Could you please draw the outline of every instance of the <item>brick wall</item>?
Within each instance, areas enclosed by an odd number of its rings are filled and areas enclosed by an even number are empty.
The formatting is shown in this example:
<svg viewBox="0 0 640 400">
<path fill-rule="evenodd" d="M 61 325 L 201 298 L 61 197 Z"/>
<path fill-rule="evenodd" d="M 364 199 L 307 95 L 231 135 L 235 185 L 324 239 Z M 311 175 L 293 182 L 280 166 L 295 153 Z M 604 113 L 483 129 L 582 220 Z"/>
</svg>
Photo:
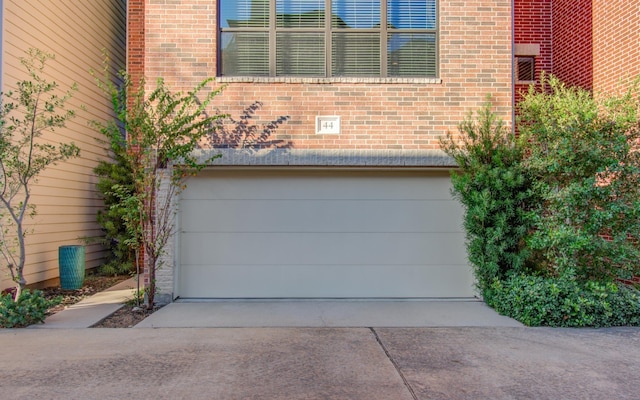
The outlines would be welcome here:
<svg viewBox="0 0 640 400">
<path fill-rule="evenodd" d="M 619 83 L 627 81 L 631 78 L 640 76 L 640 2 L 627 0 L 593 0 L 593 40 L 594 88 L 595 92 L 608 91 L 614 91 L 620 88 Z"/>
<path fill-rule="evenodd" d="M 540 55 L 536 57 L 536 80 L 539 80 L 539 76 L 542 71 L 551 72 L 553 67 L 552 58 L 552 0 L 514 0 L 514 44 L 538 44 L 540 47 Z M 515 84 L 515 104 L 522 98 L 521 93 L 528 89 L 529 84 Z"/>
<path fill-rule="evenodd" d="M 145 4 L 146 0 L 127 0 L 127 70 L 134 82 L 139 82 L 144 75 L 145 71 Z"/>
<path fill-rule="evenodd" d="M 580 86 L 588 90 L 592 89 L 593 83 L 592 31 L 592 0 L 553 0 L 553 73 L 562 81 L 570 85 Z"/>
<path fill-rule="evenodd" d="M 455 132 L 457 125 L 466 113 L 479 108 L 488 94 L 492 94 L 500 114 L 510 123 L 512 98 L 511 75 L 511 0 L 475 0 L 471 1 L 440 1 L 440 80 L 428 84 L 418 80 L 407 80 L 402 83 L 379 84 L 370 79 L 326 80 L 316 84 L 309 80 L 262 80 L 239 82 L 227 78 L 225 88 L 215 105 L 223 112 L 238 116 L 244 108 L 256 101 L 263 103 L 256 118 L 264 123 L 285 115 L 290 119 L 273 133 L 270 139 L 290 142 L 295 149 L 419 150 L 438 150 L 438 138 L 448 131 Z M 188 90 L 205 77 L 216 75 L 216 3 L 211 0 L 147 0 L 145 6 L 145 74 L 150 82 L 161 76 L 175 90 Z M 315 119 L 316 115 L 338 115 L 342 117 L 342 133 L 338 135 L 315 135 Z M 130 6 L 141 1 L 130 1 Z"/>
</svg>

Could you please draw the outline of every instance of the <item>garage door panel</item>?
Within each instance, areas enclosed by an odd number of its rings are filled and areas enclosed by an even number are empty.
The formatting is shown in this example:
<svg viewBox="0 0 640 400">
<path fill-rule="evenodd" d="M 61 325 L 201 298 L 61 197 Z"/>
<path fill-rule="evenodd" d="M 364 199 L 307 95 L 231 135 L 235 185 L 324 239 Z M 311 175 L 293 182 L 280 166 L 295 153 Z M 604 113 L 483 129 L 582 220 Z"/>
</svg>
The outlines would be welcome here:
<svg viewBox="0 0 640 400">
<path fill-rule="evenodd" d="M 447 171 L 367 170 L 242 169 L 236 170 L 213 169 L 190 180 L 180 199 L 177 295 L 181 297 L 255 298 L 372 297 L 473 297 L 473 277 L 467 262 L 462 225 L 463 210 L 450 194 L 451 183 Z"/>
<path fill-rule="evenodd" d="M 436 265 L 426 267 L 411 265 L 404 266 L 392 265 L 365 266 L 342 265 L 285 265 L 268 267 L 252 265 L 184 265 L 185 269 L 191 271 L 181 281 L 181 292 L 188 292 L 190 297 L 195 298 L 215 297 L 220 298 L 272 298 L 276 297 L 299 298 L 433 298 L 457 298 L 473 296 L 472 283 L 466 266 Z M 389 276 L 388 270 L 394 271 L 393 275 Z M 340 276 L 340 280 L 332 279 L 336 276 Z M 233 270 L 234 274 L 228 274 L 229 270 Z"/>
<path fill-rule="evenodd" d="M 460 231 L 462 216 L 461 208 L 453 202 L 441 200 L 419 201 L 400 201 L 378 200 L 361 201 L 333 200 L 242 200 L 204 200 L 199 202 L 189 201 L 183 203 L 184 210 L 181 216 L 181 225 L 188 227 L 190 232 L 330 232 L 443 232 Z M 452 221 L 460 221 L 457 226 Z"/>
<path fill-rule="evenodd" d="M 299 264 L 365 264 L 369 265 L 382 264 L 463 264 L 467 261 L 465 255 L 456 251 L 465 236 L 460 233 L 423 233 L 419 234 L 401 233 L 228 233 L 221 234 L 207 233 L 183 234 L 183 241 L 181 258 L 185 264 L 254 264 L 258 265 Z"/>
<path fill-rule="evenodd" d="M 342 171 L 339 177 L 334 172 L 320 171 L 256 171 L 250 175 L 243 171 L 206 170 L 188 181 L 188 190 L 182 193 L 181 197 L 186 200 L 227 199 L 231 200 L 254 199 L 328 199 L 365 200 L 373 198 L 382 199 L 397 199 L 450 200 L 450 192 L 451 184 L 448 171 L 418 172 L 407 171 L 400 176 L 397 172 L 377 171 Z M 425 175 L 429 180 L 429 185 L 424 185 Z M 283 188 L 296 188 L 293 190 L 283 190 Z M 214 179 L 215 185 L 210 184 Z"/>
</svg>

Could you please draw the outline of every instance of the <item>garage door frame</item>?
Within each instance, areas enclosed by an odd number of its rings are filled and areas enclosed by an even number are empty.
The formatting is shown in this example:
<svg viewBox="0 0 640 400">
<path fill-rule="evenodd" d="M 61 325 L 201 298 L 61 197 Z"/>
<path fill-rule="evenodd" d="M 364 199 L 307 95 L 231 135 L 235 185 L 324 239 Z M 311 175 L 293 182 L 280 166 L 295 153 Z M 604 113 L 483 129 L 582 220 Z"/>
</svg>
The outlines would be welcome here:
<svg viewBox="0 0 640 400">
<path fill-rule="evenodd" d="M 449 168 L 391 168 L 387 167 L 381 168 L 345 168 L 341 167 L 331 168 L 320 168 L 316 167 L 304 168 L 297 167 L 293 168 L 271 167 L 216 167 L 211 169 L 208 169 L 209 173 L 239 173 L 243 174 L 262 173 L 282 173 L 307 174 L 319 173 L 327 175 L 334 174 L 352 174 L 363 173 L 368 176 L 396 174 L 410 174 L 423 175 L 427 176 L 433 174 L 437 175 L 446 174 Z M 185 298 L 180 288 L 181 284 L 180 280 L 183 272 L 182 259 L 180 254 L 181 250 L 181 234 L 177 234 L 175 242 L 175 268 L 173 272 L 173 288 L 175 296 Z M 443 297 L 472 297 L 473 285 L 470 268 L 467 266 L 468 271 L 464 277 L 465 283 L 469 288 L 468 295 L 462 296 L 440 296 Z M 181 228 L 180 212 L 177 216 L 177 225 Z M 296 298 L 304 298 L 304 296 L 296 296 Z M 386 297 L 377 296 L 374 298 L 382 298 Z M 327 298 L 336 298 L 334 295 Z M 215 298 L 226 298 L 225 296 Z M 197 179 L 207 179 L 205 178 L 194 178 Z M 459 249 L 464 252 L 464 248 Z"/>
</svg>

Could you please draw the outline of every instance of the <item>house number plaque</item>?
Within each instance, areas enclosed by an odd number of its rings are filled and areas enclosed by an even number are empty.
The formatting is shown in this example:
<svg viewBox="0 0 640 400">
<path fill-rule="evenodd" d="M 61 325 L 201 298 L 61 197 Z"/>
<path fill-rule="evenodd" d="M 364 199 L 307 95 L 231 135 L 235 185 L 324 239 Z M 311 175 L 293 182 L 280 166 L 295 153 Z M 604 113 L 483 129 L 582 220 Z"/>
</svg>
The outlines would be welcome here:
<svg viewBox="0 0 640 400">
<path fill-rule="evenodd" d="M 340 134 L 340 116 L 316 116 L 316 134 Z"/>
</svg>

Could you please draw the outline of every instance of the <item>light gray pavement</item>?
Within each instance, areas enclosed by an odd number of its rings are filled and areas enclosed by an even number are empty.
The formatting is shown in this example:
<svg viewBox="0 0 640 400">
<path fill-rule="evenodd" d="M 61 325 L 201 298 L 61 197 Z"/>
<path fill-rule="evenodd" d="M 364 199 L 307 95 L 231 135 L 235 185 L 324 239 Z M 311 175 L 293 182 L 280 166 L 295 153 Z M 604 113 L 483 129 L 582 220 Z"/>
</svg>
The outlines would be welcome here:
<svg viewBox="0 0 640 400">
<path fill-rule="evenodd" d="M 389 399 L 393 400 L 464 399 L 639 399 L 638 378 L 640 374 L 640 330 L 634 328 L 569 330 L 515 327 L 453 328 L 212 328 L 0 330 L 0 398 L 15 399 L 306 399 Z"/>
<path fill-rule="evenodd" d="M 159 326 L 159 320 L 173 328 L 137 329 L 73 329 L 90 323 L 84 312 L 66 310 L 39 327 L 55 327 L 59 329 L 0 329 L 0 399 L 124 399 L 348 399 L 352 400 L 507 399 L 640 399 L 640 328 L 590 329 L 527 328 L 498 315 L 479 302 L 252 302 L 174 303 L 155 313 L 156 321 L 148 317 L 149 326 Z M 99 302 L 105 302 L 115 307 L 127 298 L 126 288 L 117 288 L 110 295 L 89 300 L 80 309 L 94 311 L 93 321 L 102 319 L 107 311 Z M 271 321 L 317 327 L 258 328 Z M 183 328 L 175 326 L 196 326 L 247 324 L 250 328 Z M 330 323 L 364 327 L 325 327 Z"/>
</svg>

